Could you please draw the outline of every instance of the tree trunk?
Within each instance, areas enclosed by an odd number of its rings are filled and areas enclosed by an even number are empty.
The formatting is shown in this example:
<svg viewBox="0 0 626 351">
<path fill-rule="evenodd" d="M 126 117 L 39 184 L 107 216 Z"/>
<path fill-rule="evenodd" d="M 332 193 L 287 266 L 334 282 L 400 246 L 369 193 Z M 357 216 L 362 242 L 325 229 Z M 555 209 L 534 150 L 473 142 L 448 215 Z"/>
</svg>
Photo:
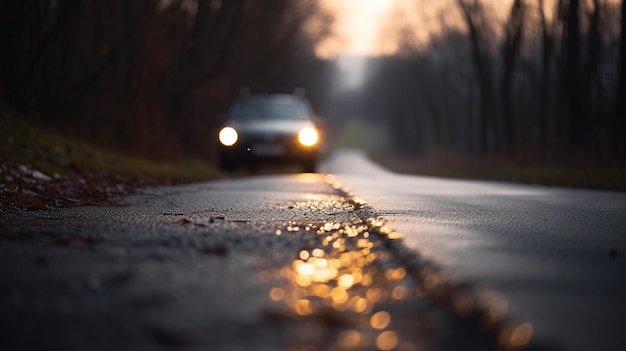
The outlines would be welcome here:
<svg viewBox="0 0 626 351">
<path fill-rule="evenodd" d="M 584 73 L 584 82 L 581 87 L 583 106 L 581 125 L 582 133 L 582 144 L 592 151 L 602 153 L 602 144 L 606 144 L 607 140 L 602 140 L 599 132 L 605 124 L 606 118 L 597 107 L 599 99 L 598 82 L 599 67 L 603 49 L 600 25 L 601 18 L 600 7 L 600 0 L 593 0 L 593 4 L 594 8 L 590 15 L 589 22 L 588 42 L 586 50 L 587 52 L 587 58 Z"/>
<path fill-rule="evenodd" d="M 623 0 L 621 8 L 621 38 L 620 42 L 619 75 L 618 92 L 616 98 L 616 106 L 611 130 L 613 143 L 613 155 L 617 157 L 626 155 L 626 138 L 624 138 L 624 133 L 626 130 L 626 51 L 626 0 Z"/>
<path fill-rule="evenodd" d="M 501 86 L 503 97 L 502 126 L 504 130 L 504 136 L 502 145 L 505 151 L 510 152 L 514 151 L 516 144 L 514 126 L 513 103 L 511 94 L 517 56 L 518 56 L 523 38 L 524 18 L 524 5 L 523 0 L 515 0 L 512 5 L 508 22 L 505 29 L 505 39 L 502 50 L 503 58 L 503 70 Z"/>
<path fill-rule="evenodd" d="M 542 35 L 541 67 L 540 90 L 540 99 L 539 134 L 539 138 L 542 148 L 550 148 L 549 135 L 549 117 L 550 95 L 550 91 L 552 68 L 552 61 L 554 40 L 548 26 L 547 20 L 545 16 L 544 5 L 544 0 L 539 0 L 539 5 Z"/>
<path fill-rule="evenodd" d="M 489 152 L 489 133 L 492 128 L 495 114 L 494 109 L 493 89 L 490 69 L 487 64 L 486 54 L 483 51 L 482 45 L 483 45 L 481 36 L 475 16 L 479 14 L 480 8 L 478 2 L 468 5 L 464 0 L 456 0 L 459 6 L 468 27 L 472 51 L 472 56 L 480 88 L 480 109 L 479 124 L 478 147 L 478 153 L 483 155 Z"/>
<path fill-rule="evenodd" d="M 581 38 L 579 16 L 579 0 L 569 0 L 569 4 L 567 12 L 566 25 L 566 69 L 564 78 L 566 91 L 566 109 L 569 122 L 567 141 L 567 145 L 575 150 L 579 151 L 582 147 L 582 130 L 584 114 L 580 91 L 581 90 L 580 71 L 581 66 L 580 59 Z"/>
</svg>

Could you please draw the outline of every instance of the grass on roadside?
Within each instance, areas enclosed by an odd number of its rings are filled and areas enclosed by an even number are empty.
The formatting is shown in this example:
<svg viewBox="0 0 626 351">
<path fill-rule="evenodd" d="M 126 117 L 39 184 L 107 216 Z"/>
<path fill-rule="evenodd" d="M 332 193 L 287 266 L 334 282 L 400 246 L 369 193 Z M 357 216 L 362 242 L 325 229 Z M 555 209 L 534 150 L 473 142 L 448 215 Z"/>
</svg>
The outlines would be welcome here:
<svg viewBox="0 0 626 351">
<path fill-rule="evenodd" d="M 4 109 L 0 109 L 0 191 L 2 195 L 0 209 L 46 208 L 60 205 L 109 203 L 117 195 L 124 194 L 137 187 L 161 184 L 169 184 L 212 179 L 223 176 L 215 167 L 201 160 L 191 158 L 174 160 L 152 160 L 96 147 L 80 140 L 72 139 L 30 124 Z"/>
</svg>

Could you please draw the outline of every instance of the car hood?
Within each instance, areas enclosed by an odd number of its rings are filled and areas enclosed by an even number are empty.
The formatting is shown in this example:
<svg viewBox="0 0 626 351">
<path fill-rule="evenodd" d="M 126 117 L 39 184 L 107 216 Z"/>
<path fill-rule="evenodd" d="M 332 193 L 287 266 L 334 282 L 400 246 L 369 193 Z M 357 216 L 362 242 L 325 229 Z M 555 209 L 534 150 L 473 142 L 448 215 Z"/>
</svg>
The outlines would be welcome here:
<svg viewBox="0 0 626 351">
<path fill-rule="evenodd" d="M 238 133 L 243 135 L 248 134 L 264 134 L 279 135 L 296 134 L 305 127 L 314 127 L 314 124 L 310 121 L 290 121 L 279 120 L 275 121 L 252 121 L 243 123 L 239 122 L 240 123 L 235 122 L 229 123 L 227 125 L 236 129 Z"/>
</svg>

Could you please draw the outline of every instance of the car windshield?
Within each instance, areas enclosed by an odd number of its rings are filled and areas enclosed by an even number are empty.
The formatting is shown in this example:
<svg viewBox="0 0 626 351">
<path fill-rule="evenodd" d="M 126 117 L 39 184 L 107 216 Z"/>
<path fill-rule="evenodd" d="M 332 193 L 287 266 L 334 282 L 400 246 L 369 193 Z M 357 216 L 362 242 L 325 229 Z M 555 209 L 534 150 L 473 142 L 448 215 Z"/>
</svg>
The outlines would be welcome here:
<svg viewBox="0 0 626 351">
<path fill-rule="evenodd" d="M 308 115 L 307 110 L 304 105 L 292 103 L 246 102 L 236 105 L 232 114 L 232 120 L 237 121 L 252 121 L 275 120 L 306 120 Z"/>
</svg>

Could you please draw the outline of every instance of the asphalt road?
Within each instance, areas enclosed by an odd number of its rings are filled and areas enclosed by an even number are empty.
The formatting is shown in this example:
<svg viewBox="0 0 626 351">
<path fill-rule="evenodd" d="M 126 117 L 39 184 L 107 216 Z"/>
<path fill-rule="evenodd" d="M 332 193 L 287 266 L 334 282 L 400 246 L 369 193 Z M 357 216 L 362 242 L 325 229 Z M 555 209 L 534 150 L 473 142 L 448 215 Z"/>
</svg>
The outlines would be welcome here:
<svg viewBox="0 0 626 351">
<path fill-rule="evenodd" d="M 82 207 L 0 214 L 0 350 L 112 350 L 344 350 L 485 350 L 500 347 L 527 346 L 539 350 L 624 350 L 626 271 L 625 262 L 626 195 L 484 182 L 470 182 L 394 175 L 370 163 L 360 152 L 344 150 L 320 165 L 320 175 L 264 175 L 171 187 L 147 189 L 119 200 L 121 207 Z M 404 240 L 394 240 L 390 227 L 405 235 Z M 347 186 L 357 198 L 345 193 Z"/>
<path fill-rule="evenodd" d="M 568 350 L 626 350 L 626 203 L 626 194 L 487 182 L 450 180 L 392 174 L 367 160 L 363 153 L 349 150 L 335 154 L 320 170 L 334 173 L 339 181 L 369 203 L 376 212 L 386 220 L 387 224 L 405 235 L 405 244 L 460 280 L 472 283 L 477 294 L 496 301 L 506 313 L 533 324 L 533 341 L 540 347 Z"/>
<path fill-rule="evenodd" d="M 386 349 L 419 350 L 486 350 L 494 344 L 493 334 L 479 334 L 471 323 L 450 317 L 444 309 L 433 303 L 419 281 L 400 261 L 390 239 L 381 233 L 372 209 L 347 198 L 331 186 L 322 174 L 257 176 L 178 186 L 146 189 L 118 201 L 124 206 L 62 208 L 43 211 L 0 213 L 0 350 L 301 350 Z"/>
</svg>

